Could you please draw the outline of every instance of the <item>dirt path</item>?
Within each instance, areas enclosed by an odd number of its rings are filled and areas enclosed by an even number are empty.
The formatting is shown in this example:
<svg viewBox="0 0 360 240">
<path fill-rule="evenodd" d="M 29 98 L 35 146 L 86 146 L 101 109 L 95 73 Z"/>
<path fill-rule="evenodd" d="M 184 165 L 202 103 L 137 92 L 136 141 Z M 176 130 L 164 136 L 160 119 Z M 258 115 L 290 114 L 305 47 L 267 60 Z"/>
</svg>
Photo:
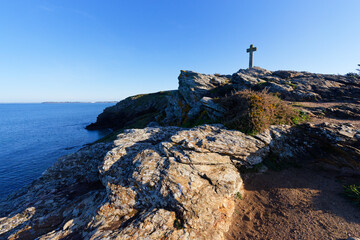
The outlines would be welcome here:
<svg viewBox="0 0 360 240">
<path fill-rule="evenodd" d="M 242 200 L 237 200 L 237 207 L 234 214 L 233 223 L 227 234 L 227 239 L 303 239 L 346 239 L 349 237 L 360 237 L 360 208 L 356 207 L 341 195 L 343 189 L 342 185 L 360 181 L 359 177 L 344 177 L 335 172 L 321 170 L 311 165 L 311 163 L 299 168 L 291 168 L 283 170 L 279 172 L 269 171 L 262 174 L 255 173 L 243 175 L 245 187 Z"/>
<path fill-rule="evenodd" d="M 295 104 L 300 106 L 309 107 L 324 107 L 324 108 L 337 106 L 340 105 L 348 104 L 348 102 L 293 102 L 287 101 L 290 103 Z"/>
<path fill-rule="evenodd" d="M 349 123 L 359 128 L 360 128 L 360 120 L 356 119 L 340 119 L 332 117 L 320 116 L 315 116 L 315 115 L 308 121 L 311 123 L 315 124 L 319 124 L 325 122 L 337 124 L 342 123 Z M 330 108 L 335 106 L 344 105 L 346 106 L 349 103 L 345 102 L 294 102 L 286 101 L 291 105 L 295 104 L 295 106 L 308 108 L 308 110 L 312 108 Z"/>
<path fill-rule="evenodd" d="M 345 123 L 349 123 L 358 128 L 360 128 L 360 120 L 346 120 L 342 119 L 328 118 L 318 118 L 314 117 L 308 122 L 315 124 L 320 124 L 325 122 L 330 123 L 336 124 Z"/>
</svg>

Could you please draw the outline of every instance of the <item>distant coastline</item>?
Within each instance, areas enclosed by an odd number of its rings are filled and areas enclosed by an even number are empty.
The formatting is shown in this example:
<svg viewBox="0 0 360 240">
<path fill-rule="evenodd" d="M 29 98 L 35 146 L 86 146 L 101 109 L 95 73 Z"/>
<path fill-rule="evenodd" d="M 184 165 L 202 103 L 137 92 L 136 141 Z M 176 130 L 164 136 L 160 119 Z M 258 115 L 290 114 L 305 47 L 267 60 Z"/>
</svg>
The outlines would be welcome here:
<svg viewBox="0 0 360 240">
<path fill-rule="evenodd" d="M 49 101 L 51 102 L 41 102 L 41 104 L 56 104 L 71 103 L 116 103 L 119 101 L 104 101 L 88 102 L 79 102 L 81 101 L 73 102 L 69 101 L 61 102 L 53 102 Z"/>
</svg>

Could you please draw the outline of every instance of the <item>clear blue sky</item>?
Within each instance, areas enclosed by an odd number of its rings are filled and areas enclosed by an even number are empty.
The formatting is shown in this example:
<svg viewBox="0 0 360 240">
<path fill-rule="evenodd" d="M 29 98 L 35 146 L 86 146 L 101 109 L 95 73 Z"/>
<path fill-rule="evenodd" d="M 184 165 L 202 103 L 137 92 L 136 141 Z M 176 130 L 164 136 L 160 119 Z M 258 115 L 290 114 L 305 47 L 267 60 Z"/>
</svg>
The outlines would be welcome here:
<svg viewBox="0 0 360 240">
<path fill-rule="evenodd" d="M 252 42 L 258 49 L 254 56 L 254 65 L 273 70 L 286 69 L 326 73 L 344 74 L 348 72 L 354 72 L 360 60 L 360 0 L 251 0 L 127 0 L 80 0 L 0 0 L 0 102 L 82 101 L 120 100 L 130 95 L 177 88 L 177 78 L 181 69 L 192 70 L 204 73 L 219 73 L 230 74 L 248 66 L 248 56 L 245 51 Z"/>
</svg>

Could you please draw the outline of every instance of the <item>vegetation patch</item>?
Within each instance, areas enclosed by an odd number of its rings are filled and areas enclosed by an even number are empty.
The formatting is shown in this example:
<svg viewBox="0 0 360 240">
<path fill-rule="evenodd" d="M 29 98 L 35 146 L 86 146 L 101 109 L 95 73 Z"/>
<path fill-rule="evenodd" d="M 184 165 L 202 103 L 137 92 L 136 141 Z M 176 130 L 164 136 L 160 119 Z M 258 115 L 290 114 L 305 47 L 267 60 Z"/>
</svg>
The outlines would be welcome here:
<svg viewBox="0 0 360 240">
<path fill-rule="evenodd" d="M 229 128 L 239 130 L 248 134 L 255 134 L 269 128 L 270 125 L 277 124 L 286 124 L 291 125 L 298 124 L 306 120 L 305 113 L 301 113 L 285 102 L 273 94 L 268 93 L 266 89 L 265 90 L 258 92 L 250 90 L 245 90 L 237 92 L 233 92 L 230 96 L 225 96 L 219 100 L 222 106 L 226 109 L 226 113 L 224 115 L 223 124 Z"/>
<path fill-rule="evenodd" d="M 296 84 L 291 82 L 291 81 L 285 83 L 290 86 L 294 89 L 298 88 L 297 87 L 297 85 Z"/>
<path fill-rule="evenodd" d="M 310 118 L 308 113 L 305 112 L 300 110 L 296 110 L 297 112 L 297 114 L 291 119 L 293 123 L 293 124 L 297 125 L 298 124 L 305 123 L 303 122 L 309 121 Z"/>
<path fill-rule="evenodd" d="M 355 73 L 351 72 L 346 74 L 345 76 L 352 79 L 360 79 L 360 70 L 359 69 L 359 74 L 357 73 Z"/>
<path fill-rule="evenodd" d="M 352 201 L 357 205 L 360 207 L 360 184 L 351 184 L 353 185 L 344 186 L 344 195 Z"/>
<path fill-rule="evenodd" d="M 243 200 L 243 197 L 241 193 L 239 192 L 238 191 L 235 195 L 235 199 L 236 198 L 240 200 Z"/>
</svg>

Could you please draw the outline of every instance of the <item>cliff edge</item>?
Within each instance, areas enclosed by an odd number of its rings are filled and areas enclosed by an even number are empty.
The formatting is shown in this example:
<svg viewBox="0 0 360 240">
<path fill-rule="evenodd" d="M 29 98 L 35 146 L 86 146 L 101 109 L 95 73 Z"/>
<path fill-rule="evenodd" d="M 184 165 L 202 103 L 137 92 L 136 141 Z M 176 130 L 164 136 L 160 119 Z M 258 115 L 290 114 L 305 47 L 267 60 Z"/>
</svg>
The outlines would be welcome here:
<svg viewBox="0 0 360 240">
<path fill-rule="evenodd" d="M 352 75 L 345 76 L 341 75 L 319 74 L 306 72 L 286 71 L 271 71 L 257 67 L 250 69 L 242 69 L 232 75 L 204 74 L 182 70 L 178 78 L 179 84 L 178 90 L 133 96 L 121 101 L 114 106 L 106 108 L 103 113 L 99 115 L 96 122 L 89 125 L 87 129 L 96 129 L 111 128 L 115 130 L 136 127 L 144 127 L 151 122 L 156 122 L 161 125 L 188 126 L 196 125 L 196 122 L 218 122 L 223 117 L 224 109 L 215 101 L 219 98 L 229 95 L 235 91 L 241 91 L 247 89 L 258 91 L 266 90 L 271 93 L 276 93 L 282 100 L 294 102 L 335 103 L 331 107 L 309 108 L 306 109 L 316 115 L 323 114 L 348 119 L 359 119 L 360 115 L 359 103 L 360 99 L 360 78 Z"/>
</svg>

